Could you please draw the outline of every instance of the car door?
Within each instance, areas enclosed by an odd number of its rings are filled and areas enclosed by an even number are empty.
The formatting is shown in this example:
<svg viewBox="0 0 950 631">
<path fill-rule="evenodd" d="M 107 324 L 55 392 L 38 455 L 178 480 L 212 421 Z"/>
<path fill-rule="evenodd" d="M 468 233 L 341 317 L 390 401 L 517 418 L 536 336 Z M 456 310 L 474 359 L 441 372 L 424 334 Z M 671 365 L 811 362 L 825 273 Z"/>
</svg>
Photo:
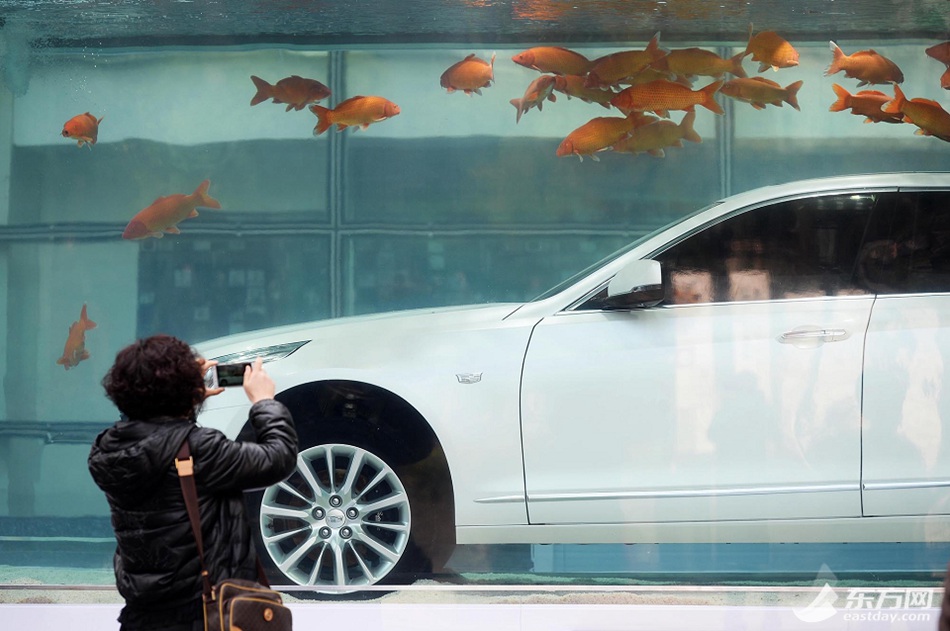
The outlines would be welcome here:
<svg viewBox="0 0 950 631">
<path fill-rule="evenodd" d="M 662 263 L 666 296 L 660 307 L 627 311 L 606 311 L 595 297 L 586 304 L 541 320 L 532 335 L 524 365 L 522 411 L 526 485 L 530 523 L 614 523 L 860 516 L 860 400 L 863 341 L 874 296 L 854 283 L 854 263 L 869 215 L 886 194 L 846 194 L 792 199 L 752 209 L 715 224 L 651 256 Z"/>
<path fill-rule="evenodd" d="M 950 514 L 950 387 L 945 379 L 950 368 L 950 192 L 903 192 L 893 212 L 873 222 L 870 238 L 862 249 L 860 269 L 879 296 L 873 308 L 867 340 L 864 394 L 864 450 L 863 483 L 864 514 L 868 516 Z"/>
</svg>

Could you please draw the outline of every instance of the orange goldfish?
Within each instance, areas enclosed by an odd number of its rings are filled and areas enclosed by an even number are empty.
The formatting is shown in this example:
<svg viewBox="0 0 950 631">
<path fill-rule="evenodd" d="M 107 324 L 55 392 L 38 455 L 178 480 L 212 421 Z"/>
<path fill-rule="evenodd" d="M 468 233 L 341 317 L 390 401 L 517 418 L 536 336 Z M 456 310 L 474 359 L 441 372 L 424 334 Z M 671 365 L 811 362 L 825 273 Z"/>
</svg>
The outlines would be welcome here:
<svg viewBox="0 0 950 631">
<path fill-rule="evenodd" d="M 914 124 L 919 128 L 915 133 L 919 135 L 931 135 L 950 143 L 950 113 L 944 110 L 938 102 L 929 99 L 917 98 L 908 100 L 899 87 L 894 84 L 895 98 L 884 108 L 885 112 L 903 114 L 905 121 Z"/>
<path fill-rule="evenodd" d="M 948 66 L 950 66 L 950 41 L 946 41 L 930 47 L 925 50 L 925 53 L 929 56 L 943 63 Z"/>
<path fill-rule="evenodd" d="M 871 49 L 859 51 L 847 56 L 832 40 L 829 44 L 833 54 L 833 60 L 826 70 L 825 76 L 829 76 L 843 70 L 847 78 L 854 78 L 860 80 L 858 87 L 869 84 L 898 83 L 903 82 L 904 78 L 900 69 L 895 63 Z"/>
<path fill-rule="evenodd" d="M 618 82 L 617 87 L 624 87 L 648 83 L 655 80 L 662 79 L 671 80 L 689 87 L 692 87 L 692 81 L 684 77 L 677 77 L 669 72 L 650 67 L 646 67 L 634 75 L 626 78 Z"/>
<path fill-rule="evenodd" d="M 318 122 L 314 129 L 314 135 L 320 135 L 335 124 L 338 132 L 350 126 L 356 126 L 365 130 L 370 124 L 382 121 L 397 115 L 401 112 L 399 106 L 383 97 L 375 96 L 355 96 L 341 102 L 335 108 L 330 109 L 317 105 L 311 105 L 309 109 L 317 116 Z"/>
<path fill-rule="evenodd" d="M 756 109 L 764 109 L 768 103 L 782 108 L 783 102 L 789 103 L 795 110 L 800 110 L 796 95 L 804 82 L 800 80 L 782 88 L 778 83 L 762 77 L 753 77 L 751 78 L 738 78 L 727 81 L 720 90 L 723 94 L 737 100 L 749 103 Z"/>
<path fill-rule="evenodd" d="M 659 33 L 656 33 L 650 41 L 644 50 L 632 50 L 613 53 L 599 58 L 593 61 L 584 84 L 588 87 L 606 87 L 616 85 L 625 80 L 633 77 L 666 55 L 667 53 L 659 47 Z"/>
<path fill-rule="evenodd" d="M 250 77 L 258 90 L 250 102 L 251 107 L 272 97 L 273 103 L 282 104 L 287 104 L 286 111 L 293 109 L 297 111 L 304 109 L 307 105 L 329 97 L 331 92 L 327 86 L 316 80 L 301 77 L 296 74 L 282 79 L 273 85 L 255 75 Z"/>
<path fill-rule="evenodd" d="M 693 128 L 696 115 L 695 109 L 687 111 L 679 124 L 665 119 L 660 119 L 635 129 L 630 135 L 613 145 L 612 149 L 616 152 L 635 153 L 633 154 L 646 152 L 656 157 L 661 158 L 665 157 L 664 147 L 683 147 L 682 139 L 699 144 L 703 141 Z"/>
<path fill-rule="evenodd" d="M 591 120 L 574 130 L 561 142 L 556 151 L 557 156 L 577 155 L 580 160 L 586 155 L 599 162 L 596 152 L 607 150 L 633 130 L 641 120 L 641 117 L 631 116 L 626 118 L 614 117 L 598 117 Z"/>
<path fill-rule="evenodd" d="M 744 55 L 752 54 L 752 60 L 761 62 L 758 71 L 762 72 L 770 68 L 774 70 L 799 65 L 799 53 L 790 43 L 773 31 L 763 31 L 753 36 L 752 24 L 749 26 L 749 39 Z"/>
<path fill-rule="evenodd" d="M 513 56 L 512 61 L 525 67 L 544 73 L 550 73 L 560 75 L 583 75 L 587 73 L 592 63 L 589 59 L 577 52 L 561 47 L 542 46 L 528 49 Z"/>
<path fill-rule="evenodd" d="M 690 79 L 699 75 L 720 78 L 727 72 L 738 77 L 746 77 L 747 75 L 742 66 L 742 61 L 746 53 L 740 53 L 728 59 L 723 58 L 711 51 L 695 47 L 673 50 L 664 57 L 651 64 L 651 67 L 664 71 L 683 78 Z"/>
<path fill-rule="evenodd" d="M 197 207 L 220 209 L 220 203 L 208 195 L 210 180 L 204 180 L 191 195 L 177 194 L 157 198 L 152 204 L 137 213 L 128 224 L 123 233 L 122 238 L 129 240 L 138 240 L 150 237 L 162 238 L 165 233 L 174 234 L 180 234 L 177 224 L 186 219 L 198 216 Z"/>
<path fill-rule="evenodd" d="M 69 329 L 62 356 L 55 361 L 59 365 L 63 365 L 65 370 L 75 367 L 82 361 L 89 358 L 90 354 L 85 348 L 85 332 L 96 327 L 98 325 L 87 317 L 87 306 L 84 304 L 81 310 L 80 319 L 72 324 Z"/>
<path fill-rule="evenodd" d="M 850 109 L 852 114 L 866 117 L 865 123 L 885 122 L 890 123 L 903 123 L 901 113 L 886 113 L 882 108 L 892 98 L 881 91 L 865 90 L 852 95 L 844 87 L 833 83 L 832 87 L 838 99 L 830 106 L 829 111 L 835 112 Z"/>
<path fill-rule="evenodd" d="M 725 113 L 713 97 L 723 84 L 722 80 L 714 82 L 699 90 L 695 91 L 680 83 L 663 79 L 659 79 L 645 84 L 635 85 L 624 89 L 611 100 L 611 104 L 624 112 L 637 111 L 653 111 L 663 116 L 667 115 L 668 110 L 688 110 L 698 104 L 720 115 Z"/>
<path fill-rule="evenodd" d="M 68 138 L 73 138 L 77 140 L 77 146 L 81 147 L 86 143 L 89 147 L 97 142 L 98 129 L 103 117 L 97 118 L 88 112 L 70 118 L 65 124 L 62 131 L 62 136 Z"/>
<path fill-rule="evenodd" d="M 496 56 L 493 52 L 490 62 L 477 58 L 473 52 L 459 62 L 452 65 L 441 75 L 440 84 L 449 93 L 460 90 L 469 95 L 473 93 L 481 95 L 481 88 L 490 87 L 494 80 L 493 65 Z"/>
<path fill-rule="evenodd" d="M 518 99 L 513 99 L 509 102 L 517 109 L 516 123 L 520 122 L 521 115 L 526 113 L 530 108 L 536 106 L 541 112 L 544 100 L 556 101 L 556 97 L 553 93 L 555 79 L 555 75 L 542 75 L 530 83 L 522 98 Z"/>
<path fill-rule="evenodd" d="M 947 41 L 927 48 L 925 52 L 929 56 L 945 64 L 948 68 L 941 77 L 940 84 L 943 89 L 950 89 L 950 41 Z"/>
<path fill-rule="evenodd" d="M 579 75 L 564 75 L 555 77 L 554 86 L 554 90 L 564 93 L 568 98 L 575 97 L 589 103 L 597 103 L 609 109 L 610 105 L 610 100 L 617 94 L 612 90 L 600 88 L 589 88 L 585 86 L 586 77 Z"/>
</svg>

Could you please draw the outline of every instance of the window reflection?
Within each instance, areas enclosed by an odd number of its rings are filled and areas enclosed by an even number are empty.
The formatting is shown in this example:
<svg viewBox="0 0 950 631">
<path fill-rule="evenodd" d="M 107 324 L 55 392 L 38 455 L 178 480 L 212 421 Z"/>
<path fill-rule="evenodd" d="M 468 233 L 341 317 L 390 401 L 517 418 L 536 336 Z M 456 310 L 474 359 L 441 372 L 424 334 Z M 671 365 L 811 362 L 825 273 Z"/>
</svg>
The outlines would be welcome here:
<svg viewBox="0 0 950 631">
<path fill-rule="evenodd" d="M 671 271 L 672 302 L 676 304 L 694 304 L 712 302 L 714 298 L 714 280 L 712 275 L 709 271 L 692 269 L 684 269 Z"/>
<path fill-rule="evenodd" d="M 860 280 L 872 291 L 883 294 L 941 292 L 950 290 L 950 194 L 943 192 L 925 192 L 918 194 L 902 195 L 892 212 L 876 213 L 868 232 L 874 237 L 867 240 L 860 253 L 857 269 Z"/>
<path fill-rule="evenodd" d="M 943 192 L 864 195 L 842 195 L 800 199 L 752 210 L 707 229 L 659 256 L 669 283 L 666 304 L 685 304 L 850 295 L 941 292 L 950 290 L 950 194 Z"/>
<path fill-rule="evenodd" d="M 750 211 L 707 229 L 658 256 L 668 281 L 667 304 L 749 301 L 868 293 L 869 289 L 855 275 L 855 264 L 872 210 L 878 205 L 879 196 L 863 195 L 859 196 L 841 195 L 794 200 Z"/>
<path fill-rule="evenodd" d="M 943 381 L 943 359 L 936 333 L 942 329 L 940 319 L 934 309 L 919 309 L 905 316 L 913 321 L 907 323 L 905 328 L 913 332 L 910 347 L 905 349 L 906 357 L 902 371 L 906 374 L 907 384 L 895 437 L 905 440 L 918 451 L 918 457 L 925 471 L 934 471 L 942 444 L 941 398 Z"/>
</svg>

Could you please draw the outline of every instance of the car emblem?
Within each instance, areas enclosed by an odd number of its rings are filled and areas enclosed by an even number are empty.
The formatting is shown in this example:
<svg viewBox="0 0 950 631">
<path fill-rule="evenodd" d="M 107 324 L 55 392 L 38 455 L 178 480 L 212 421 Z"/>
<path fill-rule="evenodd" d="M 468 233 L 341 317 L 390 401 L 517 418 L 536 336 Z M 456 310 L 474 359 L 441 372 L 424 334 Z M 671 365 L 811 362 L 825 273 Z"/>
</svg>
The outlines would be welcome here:
<svg viewBox="0 0 950 631">
<path fill-rule="evenodd" d="M 460 384 L 472 384 L 479 383 L 482 377 L 482 373 L 457 373 L 456 376 Z"/>
<path fill-rule="evenodd" d="M 345 523 L 346 521 L 342 511 L 336 510 L 332 510 L 327 513 L 326 523 L 335 528 Z"/>
</svg>

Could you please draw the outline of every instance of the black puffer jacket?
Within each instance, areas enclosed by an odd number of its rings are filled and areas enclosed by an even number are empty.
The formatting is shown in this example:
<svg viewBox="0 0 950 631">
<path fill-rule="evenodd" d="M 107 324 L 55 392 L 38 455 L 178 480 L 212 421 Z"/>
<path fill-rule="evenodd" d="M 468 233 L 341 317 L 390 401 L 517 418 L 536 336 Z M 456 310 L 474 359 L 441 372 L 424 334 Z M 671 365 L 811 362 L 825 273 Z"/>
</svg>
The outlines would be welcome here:
<svg viewBox="0 0 950 631">
<path fill-rule="evenodd" d="M 189 419 L 122 420 L 96 437 L 87 462 L 95 482 L 107 495 L 118 546 L 114 560 L 117 586 L 127 605 L 121 621 L 144 617 L 154 621 L 163 614 L 171 615 L 167 623 L 192 618 L 201 594 L 200 564 L 174 462 L 178 449 L 187 435 L 194 462 L 206 561 L 212 582 L 225 578 L 256 578 L 256 554 L 243 502 L 242 490 L 275 484 L 292 473 L 296 460 L 297 439 L 290 413 L 284 405 L 271 399 L 254 403 L 248 417 L 257 434 L 256 442 L 234 442 L 217 430 L 199 427 Z"/>
</svg>

